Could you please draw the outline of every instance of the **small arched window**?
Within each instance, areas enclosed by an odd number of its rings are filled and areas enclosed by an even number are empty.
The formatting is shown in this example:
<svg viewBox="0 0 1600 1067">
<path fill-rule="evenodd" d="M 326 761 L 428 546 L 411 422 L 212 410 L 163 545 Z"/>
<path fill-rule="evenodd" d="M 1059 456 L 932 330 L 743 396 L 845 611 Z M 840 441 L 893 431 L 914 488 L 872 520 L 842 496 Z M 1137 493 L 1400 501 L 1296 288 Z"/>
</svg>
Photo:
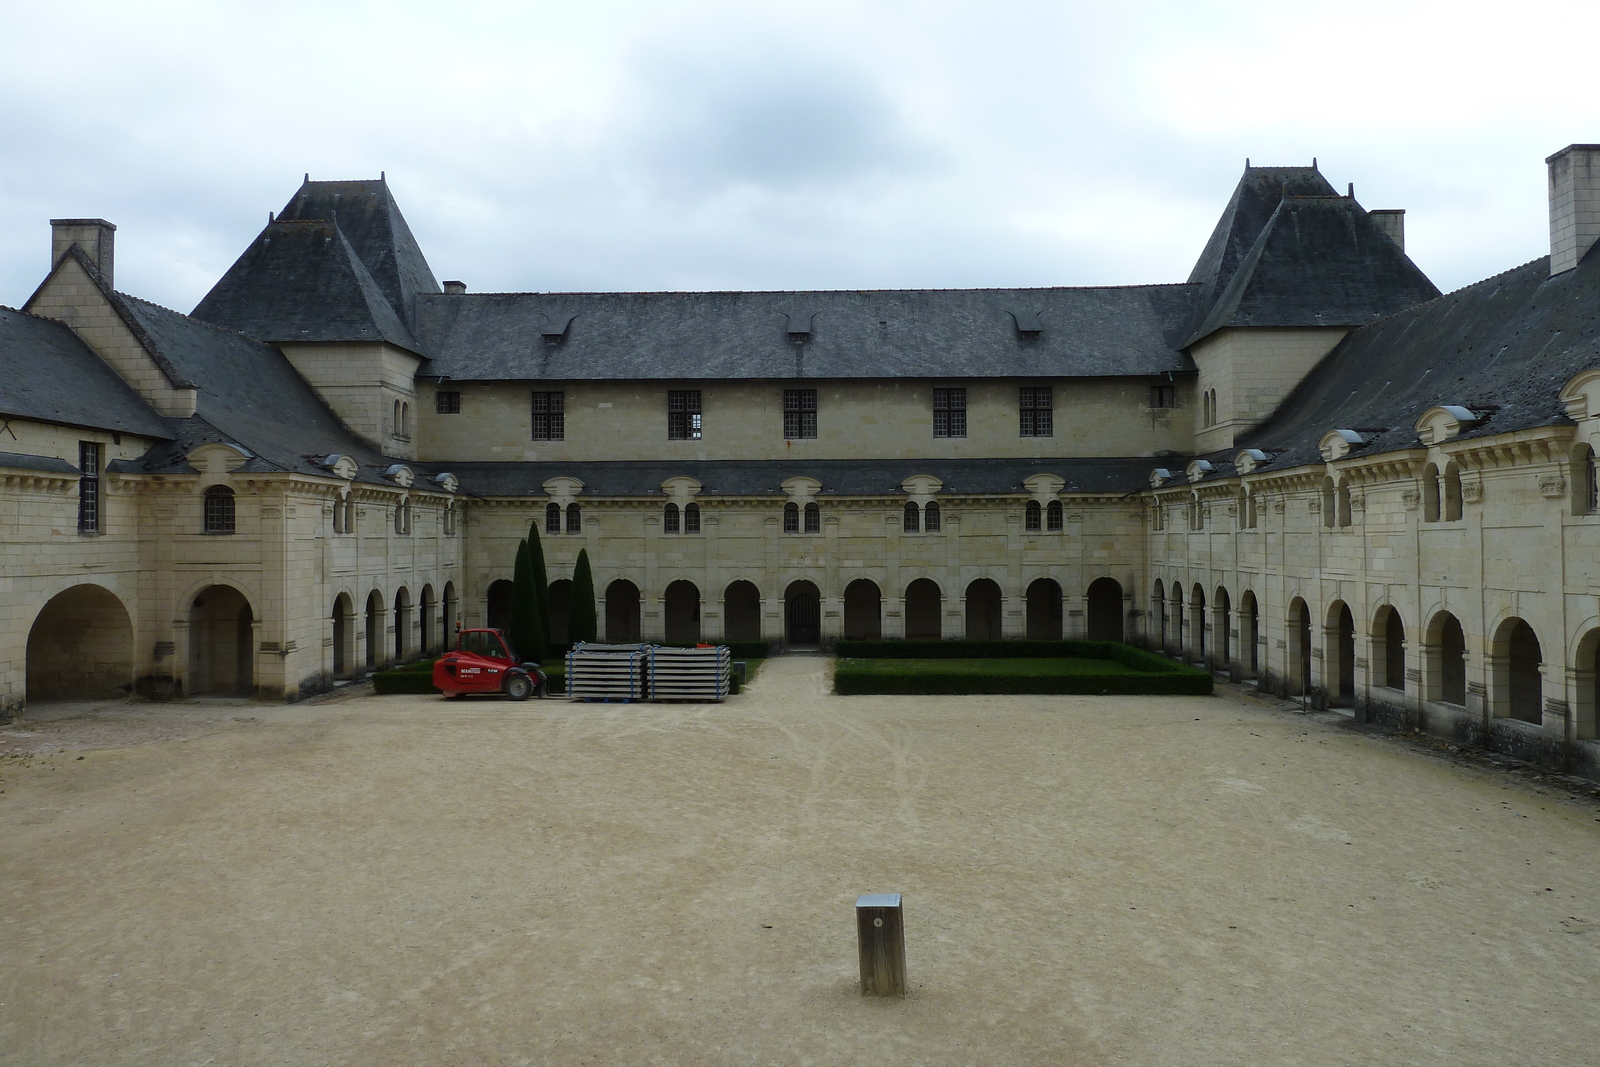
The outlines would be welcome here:
<svg viewBox="0 0 1600 1067">
<path fill-rule="evenodd" d="M 1063 527 L 1063 508 L 1061 502 L 1057 500 L 1052 500 L 1046 509 L 1046 526 L 1049 531 L 1060 531 Z"/>
<path fill-rule="evenodd" d="M 335 499 L 332 506 L 333 532 L 337 534 L 346 532 L 344 523 L 345 513 L 345 502 L 343 496 Z"/>
<path fill-rule="evenodd" d="M 685 533 L 697 533 L 701 532 L 700 510 L 697 504 L 691 503 L 685 506 L 683 514 Z"/>
<path fill-rule="evenodd" d="M 1039 531 L 1042 527 L 1042 508 L 1038 501 L 1028 501 L 1025 507 L 1025 531 Z"/>
<path fill-rule="evenodd" d="M 941 528 L 941 515 L 940 506 L 935 502 L 930 502 L 924 507 L 923 526 L 925 532 L 938 532 Z"/>
<path fill-rule="evenodd" d="M 344 521 L 344 533 L 356 533 L 356 523 L 358 514 L 352 494 L 346 494 L 344 501 L 345 516 Z"/>
<path fill-rule="evenodd" d="M 680 509 L 676 503 L 669 503 L 665 505 L 663 520 L 663 533 L 680 533 Z"/>
<path fill-rule="evenodd" d="M 402 436 L 409 438 L 411 432 L 410 421 L 409 403 L 402 403 L 401 408 L 400 424 Z"/>
<path fill-rule="evenodd" d="M 1337 485 L 1337 525 L 1341 527 L 1348 527 L 1352 524 L 1351 495 L 1348 481 L 1342 478 Z"/>
<path fill-rule="evenodd" d="M 447 504 L 442 514 L 443 527 L 443 531 L 446 536 L 454 536 L 456 532 L 456 518 L 457 514 L 452 504 Z"/>
<path fill-rule="evenodd" d="M 401 402 L 397 400 L 393 402 L 392 417 L 392 434 L 397 437 L 402 435 L 401 422 Z"/>
<path fill-rule="evenodd" d="M 1575 515 L 1588 515 L 1600 513 L 1600 465 L 1597 465 L 1594 449 L 1589 444 L 1581 444 L 1575 451 L 1570 478 L 1573 494 L 1573 511 Z"/>
<path fill-rule="evenodd" d="M 920 517 L 918 505 L 914 502 L 907 502 L 904 507 L 904 532 L 918 532 L 920 528 Z"/>
<path fill-rule="evenodd" d="M 1443 512 L 1445 521 L 1459 521 L 1462 517 L 1462 483 L 1459 467 L 1452 461 L 1446 467 L 1443 477 Z"/>
<path fill-rule="evenodd" d="M 1438 522 L 1441 516 L 1440 499 L 1440 483 L 1439 470 L 1435 464 L 1429 462 L 1423 470 L 1421 488 L 1423 512 L 1423 522 Z"/>
<path fill-rule="evenodd" d="M 1335 485 L 1331 477 L 1325 477 L 1322 486 L 1322 517 L 1324 527 L 1332 528 L 1335 524 L 1337 507 L 1337 499 Z"/>
<path fill-rule="evenodd" d="M 1188 507 L 1189 528 L 1194 531 L 1203 529 L 1204 516 L 1202 506 L 1197 495 L 1191 496 Z"/>
<path fill-rule="evenodd" d="M 566 509 L 566 532 L 569 534 L 582 533 L 582 517 L 580 505 L 574 502 L 569 504 Z"/>
<path fill-rule="evenodd" d="M 230 534 L 235 533 L 236 525 L 235 496 L 231 488 L 221 485 L 214 485 L 204 491 L 204 532 Z"/>
<path fill-rule="evenodd" d="M 560 534 L 562 527 L 562 510 L 559 504 L 549 503 L 545 510 L 545 533 L 550 534 Z"/>
<path fill-rule="evenodd" d="M 804 509 L 804 533 L 820 533 L 820 506 L 814 502 L 809 502 Z"/>
<path fill-rule="evenodd" d="M 797 533 L 800 529 L 800 517 L 798 505 L 793 502 L 785 503 L 783 515 L 783 530 L 787 533 Z"/>
</svg>

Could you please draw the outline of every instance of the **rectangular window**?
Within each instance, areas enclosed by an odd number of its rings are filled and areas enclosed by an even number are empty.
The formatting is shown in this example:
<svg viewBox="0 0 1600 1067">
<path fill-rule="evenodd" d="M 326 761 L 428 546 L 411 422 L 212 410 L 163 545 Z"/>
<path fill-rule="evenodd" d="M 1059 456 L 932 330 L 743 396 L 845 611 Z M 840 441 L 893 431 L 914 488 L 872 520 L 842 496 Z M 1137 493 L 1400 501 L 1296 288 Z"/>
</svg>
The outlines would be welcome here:
<svg viewBox="0 0 1600 1067">
<path fill-rule="evenodd" d="M 1176 408 L 1176 388 L 1172 385 L 1160 385 L 1150 387 L 1150 408 Z"/>
<path fill-rule="evenodd" d="M 457 391 L 438 391 L 436 395 L 436 413 L 443 414 L 456 414 L 461 412 L 461 393 Z"/>
<path fill-rule="evenodd" d="M 1053 390 L 1049 387 L 1021 387 L 1019 398 L 1019 410 L 1020 436 L 1029 437 L 1053 437 Z"/>
<path fill-rule="evenodd" d="M 933 389 L 933 436 L 938 437 L 964 438 L 966 434 L 966 391 L 964 387 Z"/>
<path fill-rule="evenodd" d="M 80 491 L 78 511 L 78 530 L 80 534 L 91 534 L 100 532 L 100 495 L 101 447 L 98 443 L 80 442 Z"/>
<path fill-rule="evenodd" d="M 532 397 L 532 440 L 564 440 L 564 393 L 558 392 L 533 392 Z"/>
<path fill-rule="evenodd" d="M 702 436 L 702 421 L 701 390 L 668 390 L 668 437 L 672 440 L 699 440 Z"/>
<path fill-rule="evenodd" d="M 817 435 L 817 391 L 813 389 L 785 389 L 784 394 L 784 437 L 789 440 L 802 439 L 815 439 Z"/>
</svg>

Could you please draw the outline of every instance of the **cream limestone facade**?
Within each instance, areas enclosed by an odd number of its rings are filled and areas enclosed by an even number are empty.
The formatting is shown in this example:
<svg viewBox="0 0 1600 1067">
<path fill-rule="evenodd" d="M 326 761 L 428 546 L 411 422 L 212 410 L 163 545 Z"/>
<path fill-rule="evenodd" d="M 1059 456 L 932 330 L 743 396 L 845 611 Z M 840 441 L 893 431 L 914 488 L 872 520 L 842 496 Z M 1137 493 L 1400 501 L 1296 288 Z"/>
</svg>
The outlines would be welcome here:
<svg viewBox="0 0 1600 1067">
<path fill-rule="evenodd" d="M 1431 730 L 1600 778 L 1600 519 L 1592 458 L 1600 446 L 1600 357 L 1576 344 L 1592 307 L 1600 310 L 1600 265 L 1585 264 L 1600 149 L 1577 146 L 1552 158 L 1552 224 L 1565 266 L 1538 263 L 1445 298 L 1405 259 L 1397 212 L 1367 213 L 1310 168 L 1249 169 L 1190 283 L 1149 296 L 1169 347 L 1151 357 L 1148 325 L 1102 342 L 1106 295 L 1058 294 L 1036 315 L 1014 294 L 991 316 L 970 292 L 956 320 L 990 346 L 935 373 L 853 367 L 831 375 L 706 378 L 662 355 L 640 372 L 537 377 L 479 356 L 452 366 L 438 335 L 470 299 L 460 283 L 434 284 L 382 183 L 309 183 L 191 317 L 154 308 L 110 290 L 110 224 L 62 219 L 51 274 L 10 328 L 43 338 L 60 323 L 149 408 L 138 433 L 88 415 L 54 415 L 50 394 L 1 409 L 0 707 L 20 715 L 29 699 L 131 690 L 159 697 L 219 690 L 287 700 L 443 646 L 455 625 L 503 625 L 515 546 L 536 525 L 547 557 L 558 638 L 578 551 L 592 559 L 603 638 L 622 641 L 762 640 L 777 648 L 827 646 L 842 638 L 1124 638 L 1270 689 L 1390 725 Z M 321 253 L 324 232 L 365 225 L 337 265 L 366 300 L 393 303 L 386 341 L 342 328 L 306 297 L 302 332 L 296 303 L 255 298 L 265 257 Z M 582 367 L 586 350 L 618 366 L 607 340 L 603 308 L 574 295 L 525 331 L 479 320 L 480 336 Z M 754 311 L 745 345 L 775 342 L 829 367 L 825 338 L 850 335 L 844 301 L 781 293 L 820 312 Z M 1338 286 L 1287 297 L 1265 254 L 1287 210 L 1296 242 Z M 815 435 L 785 433 L 785 389 L 816 390 Z M 673 439 L 668 390 L 699 392 L 700 436 Z M 964 389 L 964 433 L 935 436 L 935 390 Z M 1030 390 L 1049 390 L 1049 434 L 1025 432 Z M 532 405 L 560 392 L 562 432 L 539 432 Z M 1082 350 L 1045 364 L 1046 345 L 1082 332 Z M 1442 393 L 1430 392 L 1434 365 L 1461 368 Z M 320 222 L 319 202 L 338 193 L 340 223 Z M 376 233 L 397 253 L 359 262 Z M 94 522 L 83 520 L 86 483 L 96 479 Z"/>
</svg>

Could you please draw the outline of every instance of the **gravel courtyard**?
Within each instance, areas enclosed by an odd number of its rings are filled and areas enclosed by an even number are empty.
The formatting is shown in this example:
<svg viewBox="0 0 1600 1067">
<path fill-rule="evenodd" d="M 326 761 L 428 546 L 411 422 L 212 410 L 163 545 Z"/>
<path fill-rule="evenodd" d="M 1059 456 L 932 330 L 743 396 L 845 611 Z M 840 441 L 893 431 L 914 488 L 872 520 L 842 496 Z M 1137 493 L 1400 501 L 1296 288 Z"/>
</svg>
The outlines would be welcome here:
<svg viewBox="0 0 1600 1067">
<path fill-rule="evenodd" d="M 131 705 L 0 733 L 0 1023 L 0 1061 L 9 1064 L 727 1064 L 1572 1064 L 1600 1062 L 1600 810 L 1587 799 L 1238 698 L 830 697 L 826 659 L 771 660 L 747 693 L 720 706 L 610 705 L 366 696 L 312 705 Z M 912 996 L 888 1002 L 858 996 L 852 903 L 859 892 L 904 892 Z M 165 727 L 100 729 L 121 714 Z"/>
</svg>

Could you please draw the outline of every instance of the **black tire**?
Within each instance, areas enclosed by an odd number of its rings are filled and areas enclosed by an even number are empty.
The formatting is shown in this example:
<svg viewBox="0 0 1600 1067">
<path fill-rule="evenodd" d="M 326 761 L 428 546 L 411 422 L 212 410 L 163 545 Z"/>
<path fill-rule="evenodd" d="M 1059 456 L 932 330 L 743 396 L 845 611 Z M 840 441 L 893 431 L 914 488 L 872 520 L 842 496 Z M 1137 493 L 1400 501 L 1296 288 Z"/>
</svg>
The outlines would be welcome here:
<svg viewBox="0 0 1600 1067">
<path fill-rule="evenodd" d="M 505 694 L 513 701 L 525 701 L 532 695 L 534 688 L 534 683 L 527 675 L 517 674 L 509 677 L 505 684 Z"/>
</svg>

